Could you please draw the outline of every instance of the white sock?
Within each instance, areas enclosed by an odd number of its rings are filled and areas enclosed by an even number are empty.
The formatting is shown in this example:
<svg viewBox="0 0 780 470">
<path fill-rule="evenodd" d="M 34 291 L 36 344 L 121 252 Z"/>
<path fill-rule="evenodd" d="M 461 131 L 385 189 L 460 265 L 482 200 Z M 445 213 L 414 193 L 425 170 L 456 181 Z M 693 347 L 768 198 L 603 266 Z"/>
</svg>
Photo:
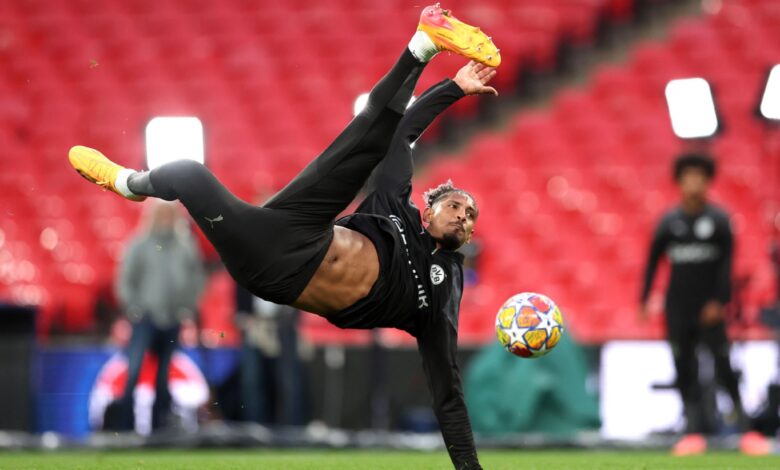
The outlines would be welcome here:
<svg viewBox="0 0 780 470">
<path fill-rule="evenodd" d="M 125 197 L 129 197 L 135 195 L 128 187 L 128 179 L 130 175 L 136 173 L 136 171 L 129 169 L 121 169 L 118 173 L 114 184 L 117 190 L 119 190 Z"/>
<path fill-rule="evenodd" d="M 408 47 L 413 56 L 419 61 L 424 63 L 430 61 L 439 51 L 434 43 L 426 33 L 418 30 L 412 37 L 409 43 Z"/>
</svg>

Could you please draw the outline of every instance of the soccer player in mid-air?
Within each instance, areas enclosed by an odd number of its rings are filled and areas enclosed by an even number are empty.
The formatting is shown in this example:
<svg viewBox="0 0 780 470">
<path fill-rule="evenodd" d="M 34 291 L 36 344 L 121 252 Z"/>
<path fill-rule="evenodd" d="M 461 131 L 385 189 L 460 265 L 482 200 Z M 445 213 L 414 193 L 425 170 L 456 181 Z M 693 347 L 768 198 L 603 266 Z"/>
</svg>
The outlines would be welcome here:
<svg viewBox="0 0 780 470">
<path fill-rule="evenodd" d="M 458 320 L 463 281 L 462 255 L 454 251 L 470 240 L 479 211 L 473 196 L 447 182 L 425 193 L 426 206 L 421 214 L 411 201 L 412 155 L 411 145 L 438 115 L 464 95 L 497 94 L 494 88 L 487 86 L 500 62 L 499 50 L 482 31 L 459 21 L 437 5 L 423 8 L 418 29 L 394 66 L 372 89 L 367 105 L 325 151 L 261 208 L 236 199 L 203 165 L 190 161 L 174 161 L 148 172 L 138 172 L 116 165 L 96 150 L 78 146 L 71 149 L 68 159 L 77 171 L 88 180 L 133 201 L 149 197 L 180 201 L 216 248 L 230 274 L 251 293 L 275 303 L 286 304 L 320 315 L 341 328 L 394 327 L 408 332 L 416 338 L 446 446 L 455 468 L 480 468 L 463 395 L 456 357 Z M 416 83 L 428 60 L 444 49 L 473 60 L 454 76 L 430 88 L 406 111 Z M 353 215 L 334 220 L 352 201 L 375 169 L 375 187 Z"/>
</svg>

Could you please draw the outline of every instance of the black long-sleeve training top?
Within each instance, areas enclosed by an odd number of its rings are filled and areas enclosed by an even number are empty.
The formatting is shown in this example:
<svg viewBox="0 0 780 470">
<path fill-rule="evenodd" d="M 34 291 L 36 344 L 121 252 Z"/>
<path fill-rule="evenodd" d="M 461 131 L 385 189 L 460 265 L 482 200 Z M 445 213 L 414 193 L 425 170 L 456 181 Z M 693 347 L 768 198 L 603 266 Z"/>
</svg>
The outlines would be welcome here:
<svg viewBox="0 0 780 470">
<path fill-rule="evenodd" d="M 463 287 L 463 255 L 453 251 L 437 249 L 435 241 L 422 225 L 420 212 L 410 199 L 413 163 L 409 155 L 388 155 L 377 170 L 374 191 L 364 200 L 355 213 L 339 220 L 337 224 L 357 231 L 367 236 L 375 245 L 380 262 L 380 275 L 368 296 L 328 320 L 343 328 L 395 327 L 406 331 L 416 338 L 425 373 L 433 398 L 433 407 L 451 460 L 457 469 L 480 469 L 470 423 L 463 395 L 459 369 L 456 359 L 459 310 Z M 431 97 L 431 112 L 438 112 L 437 107 L 456 100 L 464 95 L 457 85 L 444 83 Z"/>
<path fill-rule="evenodd" d="M 725 305 L 731 298 L 731 274 L 733 239 L 728 215 L 721 209 L 708 203 L 699 214 L 693 215 L 685 213 L 679 206 L 665 213 L 657 227 L 651 244 L 641 297 L 642 301 L 647 301 L 659 260 L 665 253 L 671 265 L 671 275 L 667 291 L 667 308 L 671 305 L 684 305 L 712 300 L 716 300 Z"/>
</svg>

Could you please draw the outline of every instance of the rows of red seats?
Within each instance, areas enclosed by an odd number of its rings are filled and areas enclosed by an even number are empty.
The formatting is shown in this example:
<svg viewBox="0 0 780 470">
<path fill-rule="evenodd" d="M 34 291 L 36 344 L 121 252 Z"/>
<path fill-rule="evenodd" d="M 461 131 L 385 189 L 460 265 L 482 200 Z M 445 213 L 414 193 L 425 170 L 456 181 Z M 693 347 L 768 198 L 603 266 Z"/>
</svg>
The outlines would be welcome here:
<svg viewBox="0 0 780 470">
<path fill-rule="evenodd" d="M 196 0 L 18 0 L 0 3 L 0 64 L 0 208 L 0 299 L 44 306 L 40 330 L 84 331 L 93 325 L 94 291 L 109 289 L 125 240 L 132 234 L 142 207 L 105 194 L 81 181 L 64 159 L 68 148 L 76 143 L 100 149 L 123 165 L 143 167 L 143 127 L 155 115 L 197 115 L 205 123 L 208 164 L 239 196 L 250 197 L 259 186 L 279 187 L 321 150 L 351 117 L 352 102 L 385 72 L 407 42 L 421 5 L 407 0 L 266 1 L 242 0 L 208 1 Z M 542 0 L 535 2 L 453 0 L 447 4 L 461 17 L 484 27 L 502 48 L 504 64 L 496 86 L 511 88 L 521 68 L 552 69 L 561 42 L 593 43 L 598 23 L 604 19 L 624 20 L 630 16 L 633 0 Z M 444 55 L 433 62 L 420 84 L 425 87 L 452 73 L 463 60 Z M 464 100 L 452 114 L 459 116 L 474 115 L 477 100 Z M 225 311 L 224 306 L 207 305 L 207 310 Z"/>
<path fill-rule="evenodd" d="M 484 246 L 480 284 L 466 294 L 461 320 L 464 339 L 480 341 L 492 336 L 492 317 L 503 300 L 516 292 L 531 290 L 548 294 L 560 303 L 576 336 L 586 341 L 657 336 L 662 332 L 660 317 L 648 327 L 637 320 L 638 297 L 649 239 L 660 214 L 677 200 L 671 176 L 671 162 L 678 152 L 691 148 L 672 135 L 663 92 L 669 79 L 697 76 L 706 78 L 713 86 L 724 131 L 712 141 L 710 150 L 720 163 L 720 175 L 714 187 L 714 200 L 730 211 L 737 240 L 735 276 L 748 282 L 740 297 L 744 305 L 742 335 L 759 334 L 758 309 L 774 297 L 774 283 L 767 252 L 773 227 L 767 204 L 774 179 L 768 174 L 770 158 L 780 159 L 777 149 L 778 130 L 770 130 L 754 114 L 770 66 L 780 62 L 780 3 L 769 0 L 723 1 L 720 10 L 700 18 L 682 20 L 675 24 L 667 40 L 639 44 L 624 65 L 601 67 L 586 87 L 560 91 L 549 110 L 519 113 L 505 131 L 477 137 L 462 155 L 439 159 L 417 186 L 420 190 L 449 177 L 474 192 L 482 205 L 477 233 Z M 766 151 L 774 138 L 775 152 Z M 656 282 L 659 295 L 663 282 Z"/>
</svg>

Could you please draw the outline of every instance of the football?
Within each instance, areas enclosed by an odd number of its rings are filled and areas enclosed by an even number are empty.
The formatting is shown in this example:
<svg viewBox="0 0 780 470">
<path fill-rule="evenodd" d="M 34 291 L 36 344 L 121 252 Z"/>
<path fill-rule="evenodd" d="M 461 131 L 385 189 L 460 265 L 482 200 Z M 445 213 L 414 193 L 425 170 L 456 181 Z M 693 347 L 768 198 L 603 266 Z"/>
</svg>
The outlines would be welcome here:
<svg viewBox="0 0 780 470">
<path fill-rule="evenodd" d="M 524 292 L 513 296 L 504 303 L 499 310 L 496 319 L 496 330 L 499 341 L 509 352 L 523 358 L 537 358 L 545 355 L 557 345 L 564 331 L 564 325 L 562 313 L 555 303 L 549 297 L 536 293 Z"/>
</svg>

